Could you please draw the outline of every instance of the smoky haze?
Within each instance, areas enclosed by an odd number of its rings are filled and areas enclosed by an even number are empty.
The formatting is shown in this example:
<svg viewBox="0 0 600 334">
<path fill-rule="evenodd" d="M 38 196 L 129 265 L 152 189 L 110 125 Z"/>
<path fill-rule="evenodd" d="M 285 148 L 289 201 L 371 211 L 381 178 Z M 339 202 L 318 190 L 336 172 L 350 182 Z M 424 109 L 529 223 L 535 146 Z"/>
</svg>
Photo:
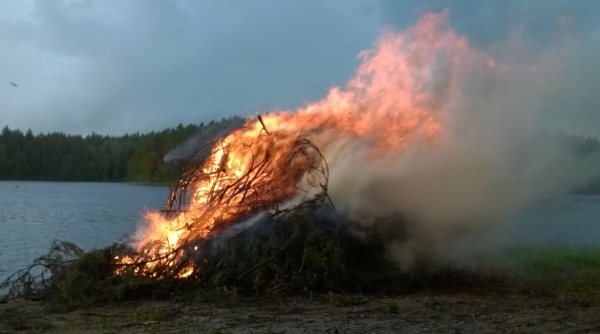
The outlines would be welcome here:
<svg viewBox="0 0 600 334">
<path fill-rule="evenodd" d="M 330 166 L 329 194 L 339 210 L 354 220 L 385 236 L 396 236 L 388 245 L 390 253 L 403 270 L 411 270 L 416 263 L 440 261 L 440 254 L 446 254 L 456 240 L 469 234 L 485 232 L 500 225 L 513 215 L 541 198 L 561 194 L 583 184 L 597 172 L 600 155 L 577 160 L 559 137 L 546 134 L 549 117 L 553 116 L 552 102 L 567 96 L 582 98 L 579 107 L 595 99 L 592 92 L 586 97 L 586 73 L 580 72 L 583 78 L 572 80 L 580 65 L 572 63 L 575 51 L 553 45 L 542 52 L 529 49 L 528 45 L 510 40 L 491 49 L 484 49 L 462 39 L 448 23 L 448 10 L 440 13 L 424 15 L 416 25 L 401 33 L 407 39 L 395 50 L 407 72 L 416 76 L 413 81 L 418 87 L 407 87 L 404 80 L 387 64 L 378 70 L 385 72 L 391 89 L 378 91 L 376 97 L 365 96 L 360 109 L 367 110 L 379 107 L 380 101 L 403 90 L 415 90 L 408 98 L 418 99 L 425 95 L 433 113 L 441 119 L 441 136 L 431 144 L 421 136 L 417 128 L 409 137 L 405 149 L 391 156 L 374 156 L 364 153 L 372 148 L 369 136 L 347 136 L 333 130 L 330 136 L 322 133 L 312 138 L 323 151 Z M 387 221 L 383 227 L 379 218 L 402 213 L 408 220 L 406 225 Z M 409 113 L 413 111 L 392 108 L 385 111 L 392 113 Z M 385 126 L 374 120 L 372 125 L 375 131 Z M 404 228 L 409 240 L 404 239 Z M 581 82 L 581 87 L 572 82 Z"/>
</svg>

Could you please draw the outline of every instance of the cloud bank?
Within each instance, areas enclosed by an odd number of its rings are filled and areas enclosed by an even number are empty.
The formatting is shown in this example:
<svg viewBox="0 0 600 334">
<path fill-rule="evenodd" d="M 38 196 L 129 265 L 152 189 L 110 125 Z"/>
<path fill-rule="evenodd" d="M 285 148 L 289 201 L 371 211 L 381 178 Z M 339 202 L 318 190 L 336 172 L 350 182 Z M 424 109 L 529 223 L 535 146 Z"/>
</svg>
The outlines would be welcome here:
<svg viewBox="0 0 600 334">
<path fill-rule="evenodd" d="M 571 1 L 512 0 L 491 2 L 453 1 L 306 1 L 295 0 L 282 2 L 241 1 L 208 3 L 193 1 L 115 1 L 71 0 L 53 1 L 26 1 L 3 1 L 0 7 L 0 123 L 14 128 L 31 129 L 35 132 L 61 131 L 69 133 L 92 133 L 121 134 L 128 132 L 158 130 L 181 123 L 197 123 L 232 115 L 246 116 L 278 109 L 294 109 L 324 96 L 330 86 L 343 84 L 352 74 L 358 63 L 355 55 L 374 44 L 379 34 L 388 26 L 401 31 L 411 25 L 425 12 L 449 9 L 449 23 L 459 34 L 464 35 L 476 46 L 525 61 L 539 58 L 539 54 L 560 49 L 566 56 L 553 90 L 547 90 L 547 104 L 540 107 L 548 128 L 598 136 L 599 98 L 592 88 L 598 86 L 599 68 L 594 62 L 600 48 L 600 25 L 595 14 L 600 10 L 600 3 L 593 0 Z M 506 48 L 507 44 L 520 47 Z"/>
</svg>

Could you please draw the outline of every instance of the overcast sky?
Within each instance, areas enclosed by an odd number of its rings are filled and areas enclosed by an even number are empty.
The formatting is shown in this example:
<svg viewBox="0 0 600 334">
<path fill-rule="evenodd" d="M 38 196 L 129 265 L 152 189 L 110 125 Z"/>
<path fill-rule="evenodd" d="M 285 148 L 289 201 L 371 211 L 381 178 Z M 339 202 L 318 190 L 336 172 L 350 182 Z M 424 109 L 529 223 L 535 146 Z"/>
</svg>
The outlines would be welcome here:
<svg viewBox="0 0 600 334">
<path fill-rule="evenodd" d="M 553 47 L 569 39 L 564 81 L 548 99 L 548 118 L 554 128 L 577 133 L 600 135 L 600 0 L 559 1 L 550 0 L 444 1 L 398 0 L 361 1 L 357 0 L 186 1 L 135 0 L 0 0 L 0 127 L 32 129 L 34 133 L 58 131 L 75 134 L 118 134 L 159 130 L 179 124 L 198 123 L 233 115 L 247 116 L 259 112 L 284 109 L 295 109 L 323 97 L 331 85 L 343 85 L 358 65 L 357 53 L 372 46 L 385 26 L 401 31 L 415 22 L 421 13 L 449 8 L 451 25 L 478 47 L 491 50 L 509 40 L 516 30 L 535 51 Z"/>
</svg>

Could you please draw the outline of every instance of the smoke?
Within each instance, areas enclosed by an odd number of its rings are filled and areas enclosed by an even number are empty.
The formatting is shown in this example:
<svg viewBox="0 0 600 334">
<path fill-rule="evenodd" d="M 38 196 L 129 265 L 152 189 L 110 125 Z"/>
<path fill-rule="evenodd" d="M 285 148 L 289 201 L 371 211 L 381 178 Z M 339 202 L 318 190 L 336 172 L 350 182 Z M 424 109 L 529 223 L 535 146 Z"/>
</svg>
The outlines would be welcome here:
<svg viewBox="0 0 600 334">
<path fill-rule="evenodd" d="M 342 94 L 351 94 L 359 112 L 375 114 L 370 130 L 358 135 L 329 128 L 310 138 L 322 149 L 330 167 L 329 193 L 337 208 L 357 222 L 392 236 L 388 249 L 402 269 L 409 270 L 419 261 L 430 259 L 434 261 L 460 237 L 492 228 L 542 197 L 560 194 L 584 183 L 592 175 L 593 161 L 577 161 L 559 137 L 545 134 L 547 123 L 549 103 L 559 97 L 581 99 L 581 91 L 564 83 L 562 75 L 576 75 L 567 62 L 574 56 L 559 48 L 552 48 L 534 57 L 514 57 L 515 53 L 531 55 L 530 50 L 507 50 L 526 46 L 510 41 L 494 49 L 502 50 L 502 54 L 476 48 L 449 27 L 446 12 L 424 15 L 415 26 L 399 34 L 388 32 L 366 58 L 355 80 L 364 81 L 360 73 L 368 66 L 369 89 L 351 82 Z M 441 130 L 433 141 L 427 136 L 427 123 L 419 120 L 408 134 L 387 133 L 395 125 L 386 123 L 389 115 L 414 113 L 414 108 L 439 121 Z M 380 133 L 404 143 L 392 154 L 379 154 Z M 375 226 L 378 217 L 394 215 L 399 212 L 408 219 L 403 223 Z M 370 91 L 379 76 L 386 76 L 387 87 L 378 89 L 374 94 Z M 386 55 L 385 59 L 394 58 L 393 68 L 387 63 L 374 64 L 380 55 L 390 52 L 390 44 L 394 55 Z M 408 241 L 393 236 L 398 229 L 404 229 L 409 237 Z M 402 102 L 381 103 L 391 99 L 410 99 Z M 318 105 L 328 105 L 330 96 Z M 572 106 L 583 106 L 585 99 Z"/>
<path fill-rule="evenodd" d="M 210 144 L 213 139 L 219 137 L 223 137 L 227 135 L 232 131 L 240 127 L 243 123 L 243 119 L 234 117 L 227 119 L 223 118 L 218 122 L 211 122 L 207 125 L 202 127 L 202 131 L 188 139 L 166 153 L 162 160 L 166 163 L 170 163 L 174 161 L 188 160 L 193 157 L 196 160 L 200 161 L 204 159 L 211 149 Z"/>
<path fill-rule="evenodd" d="M 185 160 L 197 154 L 200 148 L 204 148 L 207 144 L 207 139 L 205 135 L 199 134 L 188 139 L 171 150 L 162 158 L 165 163 L 170 163 L 174 161 Z"/>
<path fill-rule="evenodd" d="M 339 212 L 362 226 L 355 231 L 358 236 L 366 230 L 385 237 L 390 255 L 403 270 L 411 270 L 418 263 L 441 261 L 459 239 L 499 226 L 513 215 L 544 197 L 561 194 L 585 183 L 597 169 L 597 159 L 582 160 L 575 157 L 560 136 L 548 134 L 547 130 L 557 130 L 555 120 L 566 116 L 556 108 L 593 108 L 598 98 L 591 88 L 572 84 L 588 76 L 578 61 L 591 61 L 593 52 L 578 42 L 573 44 L 561 40 L 554 45 L 547 43 L 541 52 L 537 44 L 531 48 L 517 28 L 506 42 L 478 47 L 450 27 L 448 10 L 435 14 L 425 14 L 411 27 L 399 33 L 387 28 L 373 49 L 360 53 L 361 65 L 345 87 L 333 87 L 324 99 L 295 111 L 272 113 L 253 123 L 223 139 L 230 144 L 243 145 L 243 150 L 232 150 L 223 158 L 244 173 L 241 162 L 255 154 L 244 142 L 245 138 L 254 138 L 266 128 L 274 133 L 281 131 L 291 136 L 307 137 L 320 149 L 329 165 L 328 192 Z M 192 140 L 174 151 L 167 159 L 187 154 L 197 143 Z"/>
</svg>

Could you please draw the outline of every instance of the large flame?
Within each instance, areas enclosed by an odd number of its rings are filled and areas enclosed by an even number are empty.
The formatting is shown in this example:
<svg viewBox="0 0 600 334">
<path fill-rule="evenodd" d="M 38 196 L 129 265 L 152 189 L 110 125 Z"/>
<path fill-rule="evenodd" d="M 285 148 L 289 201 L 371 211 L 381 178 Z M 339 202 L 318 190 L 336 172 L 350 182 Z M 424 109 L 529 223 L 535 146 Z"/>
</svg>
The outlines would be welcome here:
<svg viewBox="0 0 600 334">
<path fill-rule="evenodd" d="M 426 14 L 410 29 L 402 33 L 396 33 L 390 30 L 385 31 L 373 50 L 362 52 L 359 56 L 362 62 L 355 75 L 344 88 L 332 87 L 324 99 L 294 112 L 286 111 L 269 113 L 258 120 L 249 120 L 243 128 L 232 132 L 215 144 L 207 159 L 186 184 L 192 194 L 183 211 L 173 215 L 152 212 L 146 215 L 147 225 L 139 235 L 138 249 L 140 256 L 157 257 L 164 253 L 167 264 L 177 256 L 171 251 L 191 240 L 205 237 L 213 231 L 223 229 L 234 221 L 265 209 L 264 203 L 282 203 L 298 196 L 311 196 L 301 184 L 307 182 L 303 176 L 310 171 L 316 160 L 315 153 L 308 153 L 290 165 L 289 154 L 303 138 L 309 139 L 324 152 L 326 160 L 335 160 L 335 151 L 347 139 L 359 138 L 363 146 L 365 159 L 383 160 L 399 154 L 410 144 L 416 142 L 434 144 L 444 136 L 445 111 L 449 104 L 461 104 L 461 89 L 456 81 L 466 75 L 466 69 L 474 64 L 493 67 L 493 59 L 484 53 L 471 48 L 465 38 L 454 33 L 447 25 L 447 11 L 440 14 Z M 267 175 L 269 179 L 260 179 L 261 185 L 243 192 L 221 192 L 220 198 L 214 198 L 214 190 L 241 189 L 233 186 L 244 180 L 260 178 Z M 129 257 L 120 259 L 121 263 L 139 263 L 140 259 Z M 179 268 L 181 278 L 191 274 L 193 269 Z M 146 268 L 151 270 L 153 263 L 147 263 Z M 271 169 L 271 173 L 265 173 L 263 168 Z M 268 164 L 259 166 L 266 159 Z"/>
</svg>

